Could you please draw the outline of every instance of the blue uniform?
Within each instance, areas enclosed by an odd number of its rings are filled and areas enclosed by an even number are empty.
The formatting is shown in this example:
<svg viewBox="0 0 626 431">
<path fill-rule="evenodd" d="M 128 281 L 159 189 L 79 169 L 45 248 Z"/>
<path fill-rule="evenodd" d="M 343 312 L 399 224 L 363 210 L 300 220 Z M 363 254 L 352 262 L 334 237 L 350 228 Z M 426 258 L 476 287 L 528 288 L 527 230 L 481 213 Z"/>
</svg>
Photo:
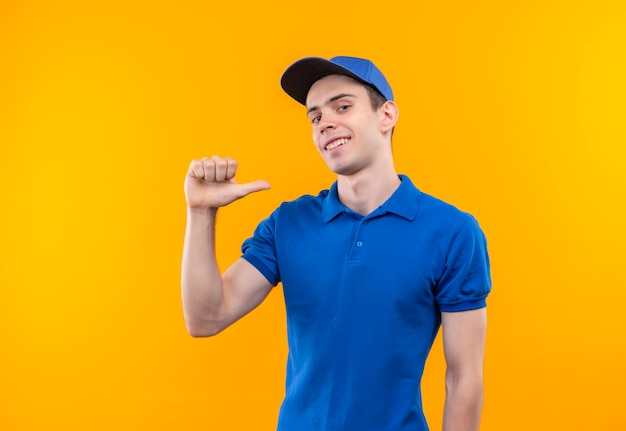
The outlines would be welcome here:
<svg viewBox="0 0 626 431">
<path fill-rule="evenodd" d="M 278 425 L 278 431 L 346 430 L 373 431 L 423 431 L 428 429 L 422 410 L 420 384 L 425 361 L 441 322 L 440 312 L 455 312 L 485 307 L 485 300 L 491 289 L 488 254 L 484 235 L 473 217 L 440 200 L 419 191 L 406 176 L 400 176 L 402 183 L 389 199 L 369 215 L 363 216 L 345 207 L 338 198 L 336 183 L 316 196 L 303 196 L 291 202 L 284 203 L 257 227 L 253 236 L 242 245 L 243 258 L 255 266 L 273 285 L 282 281 L 286 307 L 289 350 L 285 399 L 281 407 Z"/>
</svg>

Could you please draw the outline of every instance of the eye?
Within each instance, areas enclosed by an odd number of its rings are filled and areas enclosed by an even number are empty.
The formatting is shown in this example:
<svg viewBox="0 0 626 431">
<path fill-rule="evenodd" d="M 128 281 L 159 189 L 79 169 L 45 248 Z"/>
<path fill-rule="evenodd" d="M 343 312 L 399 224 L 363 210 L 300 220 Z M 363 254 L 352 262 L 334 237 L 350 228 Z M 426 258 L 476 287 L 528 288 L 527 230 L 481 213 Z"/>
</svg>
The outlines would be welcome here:
<svg viewBox="0 0 626 431">
<path fill-rule="evenodd" d="M 348 105 L 347 104 L 339 106 L 338 111 L 344 111 L 349 109 L 351 105 Z"/>
<path fill-rule="evenodd" d="M 316 116 L 311 118 L 311 122 L 314 124 L 318 123 L 321 119 L 321 116 Z"/>
</svg>

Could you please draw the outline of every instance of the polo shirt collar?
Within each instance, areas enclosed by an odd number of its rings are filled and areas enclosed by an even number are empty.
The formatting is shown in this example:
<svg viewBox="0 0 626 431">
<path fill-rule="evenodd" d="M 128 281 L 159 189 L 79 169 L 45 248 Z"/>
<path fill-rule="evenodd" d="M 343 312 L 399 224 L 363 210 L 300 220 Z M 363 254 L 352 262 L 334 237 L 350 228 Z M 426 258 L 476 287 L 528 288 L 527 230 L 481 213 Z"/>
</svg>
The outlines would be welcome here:
<svg viewBox="0 0 626 431">
<path fill-rule="evenodd" d="M 419 197 L 421 193 L 406 175 L 398 175 L 401 180 L 401 184 L 387 201 L 381 205 L 380 210 L 374 211 L 380 215 L 387 213 L 392 213 L 402 217 L 408 220 L 413 220 L 417 214 Z M 322 218 L 324 223 L 328 223 L 341 213 L 348 212 L 352 212 L 338 198 L 337 182 L 335 181 L 323 201 L 322 206 Z"/>
</svg>

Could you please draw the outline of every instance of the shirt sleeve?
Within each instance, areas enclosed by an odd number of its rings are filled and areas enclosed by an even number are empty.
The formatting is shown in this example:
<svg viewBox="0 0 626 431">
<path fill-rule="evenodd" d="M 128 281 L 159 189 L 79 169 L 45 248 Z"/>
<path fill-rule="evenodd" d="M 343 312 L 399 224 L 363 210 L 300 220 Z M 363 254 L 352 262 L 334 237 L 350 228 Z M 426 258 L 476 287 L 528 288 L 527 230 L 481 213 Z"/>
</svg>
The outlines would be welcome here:
<svg viewBox="0 0 626 431">
<path fill-rule="evenodd" d="M 442 274 L 436 286 L 435 299 L 442 312 L 456 312 L 482 308 L 486 306 L 486 298 L 491 290 L 490 264 L 487 249 L 486 239 L 475 218 L 471 216 L 453 237 L 450 244 Z"/>
<path fill-rule="evenodd" d="M 266 219 L 261 222 L 256 228 L 252 237 L 245 240 L 242 245 L 241 249 L 242 253 L 242 258 L 246 260 L 250 263 L 275 287 L 280 281 L 276 248 L 276 244 L 275 231 L 278 208 Z"/>
</svg>

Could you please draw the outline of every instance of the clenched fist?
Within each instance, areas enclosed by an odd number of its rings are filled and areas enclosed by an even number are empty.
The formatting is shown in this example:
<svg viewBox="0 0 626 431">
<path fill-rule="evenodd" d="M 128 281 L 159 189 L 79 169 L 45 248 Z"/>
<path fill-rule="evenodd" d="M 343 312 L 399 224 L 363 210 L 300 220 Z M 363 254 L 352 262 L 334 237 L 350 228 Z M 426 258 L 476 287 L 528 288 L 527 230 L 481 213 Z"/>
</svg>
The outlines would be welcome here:
<svg viewBox="0 0 626 431">
<path fill-rule="evenodd" d="M 216 209 L 226 205 L 251 193 L 269 189 L 270 185 L 267 181 L 259 180 L 239 185 L 234 179 L 238 164 L 234 159 L 214 156 L 210 158 L 203 158 L 199 160 L 193 160 L 190 164 L 185 183 L 185 192 L 187 204 L 190 208 L 199 208 Z"/>
</svg>

